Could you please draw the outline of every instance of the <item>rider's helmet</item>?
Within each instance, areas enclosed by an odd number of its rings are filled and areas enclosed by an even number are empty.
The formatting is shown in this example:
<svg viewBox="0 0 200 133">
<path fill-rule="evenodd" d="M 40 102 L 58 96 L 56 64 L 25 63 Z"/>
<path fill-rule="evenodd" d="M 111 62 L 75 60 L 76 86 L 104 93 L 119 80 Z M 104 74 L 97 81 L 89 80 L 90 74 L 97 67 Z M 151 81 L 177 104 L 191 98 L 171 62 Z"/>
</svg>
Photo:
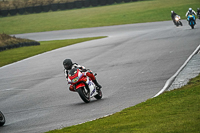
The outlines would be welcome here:
<svg viewBox="0 0 200 133">
<path fill-rule="evenodd" d="M 171 13 L 174 13 L 174 11 L 171 11 Z"/>
<path fill-rule="evenodd" d="M 71 60 L 72 59 L 66 59 L 63 61 L 63 65 L 66 70 L 70 70 L 71 69 L 73 64 Z"/>
<path fill-rule="evenodd" d="M 192 8 L 189 8 L 189 12 L 192 12 Z"/>
<path fill-rule="evenodd" d="M 198 12 L 200 9 L 198 8 L 197 9 Z"/>
</svg>

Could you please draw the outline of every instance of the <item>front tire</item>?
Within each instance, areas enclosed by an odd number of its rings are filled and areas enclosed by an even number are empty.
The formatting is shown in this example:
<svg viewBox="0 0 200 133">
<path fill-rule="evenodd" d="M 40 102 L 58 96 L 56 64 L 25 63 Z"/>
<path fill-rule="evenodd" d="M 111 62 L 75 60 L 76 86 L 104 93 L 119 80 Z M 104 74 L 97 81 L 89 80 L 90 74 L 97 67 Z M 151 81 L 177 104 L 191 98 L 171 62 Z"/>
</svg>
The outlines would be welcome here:
<svg viewBox="0 0 200 133">
<path fill-rule="evenodd" d="M 190 21 L 190 25 L 193 30 L 194 28 L 194 21 Z"/>
<path fill-rule="evenodd" d="M 180 25 L 183 26 L 182 22 L 180 20 Z"/>
<path fill-rule="evenodd" d="M 90 101 L 90 92 L 84 87 L 82 87 L 77 90 L 79 94 L 79 95 L 81 98 L 85 103 L 89 103 Z"/>
<path fill-rule="evenodd" d="M 5 118 L 2 112 L 0 110 L 0 126 L 3 126 L 5 123 Z"/>
</svg>

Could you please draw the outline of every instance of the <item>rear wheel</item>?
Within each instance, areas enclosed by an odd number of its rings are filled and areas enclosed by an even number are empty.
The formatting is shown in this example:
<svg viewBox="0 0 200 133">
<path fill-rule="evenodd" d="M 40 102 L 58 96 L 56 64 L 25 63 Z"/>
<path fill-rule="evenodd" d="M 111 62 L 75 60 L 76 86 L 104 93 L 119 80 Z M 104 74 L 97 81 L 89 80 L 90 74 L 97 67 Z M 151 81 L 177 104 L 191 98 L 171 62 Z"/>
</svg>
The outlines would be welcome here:
<svg viewBox="0 0 200 133">
<path fill-rule="evenodd" d="M 191 28 L 194 29 L 194 25 L 191 25 Z"/>
<path fill-rule="evenodd" d="M 102 92 L 100 88 L 98 91 L 97 89 L 97 92 L 98 94 L 94 96 L 96 99 L 101 99 L 102 97 Z"/>
<path fill-rule="evenodd" d="M 90 101 L 90 92 L 84 87 L 82 87 L 77 90 L 79 94 L 79 95 L 81 98 L 85 103 L 89 103 Z"/>
<path fill-rule="evenodd" d="M 5 123 L 5 118 L 2 112 L 0 110 L 0 126 L 3 126 Z"/>
</svg>

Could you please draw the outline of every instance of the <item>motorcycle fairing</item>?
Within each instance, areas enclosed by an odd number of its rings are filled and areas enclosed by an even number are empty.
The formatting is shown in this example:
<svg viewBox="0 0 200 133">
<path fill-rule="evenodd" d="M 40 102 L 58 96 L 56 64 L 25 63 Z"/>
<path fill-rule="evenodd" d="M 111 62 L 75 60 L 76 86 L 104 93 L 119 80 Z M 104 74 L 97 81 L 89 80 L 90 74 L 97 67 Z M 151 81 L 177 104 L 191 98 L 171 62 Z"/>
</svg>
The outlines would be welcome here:
<svg viewBox="0 0 200 133">
<path fill-rule="evenodd" d="M 188 20 L 190 26 L 194 26 L 195 24 L 195 16 L 193 15 L 188 15 L 187 21 Z"/>
<path fill-rule="evenodd" d="M 87 82 L 85 83 L 87 83 L 90 90 L 90 96 L 92 97 L 96 95 L 97 94 L 99 93 L 96 92 L 96 88 L 95 85 L 89 77 L 87 77 Z"/>
<path fill-rule="evenodd" d="M 190 21 L 191 20 L 195 20 L 195 16 L 193 15 L 188 15 L 188 16 L 187 20 Z"/>
<path fill-rule="evenodd" d="M 76 85 L 76 90 L 82 87 L 85 87 L 85 84 L 83 83 L 79 83 L 81 84 Z"/>
<path fill-rule="evenodd" d="M 74 78 L 78 77 L 79 69 L 75 68 L 71 70 L 70 69 L 68 76 L 70 80 L 74 79 Z"/>
<path fill-rule="evenodd" d="M 194 21 L 190 21 L 190 25 L 194 25 Z"/>
<path fill-rule="evenodd" d="M 85 73 L 83 72 L 79 72 L 81 71 L 77 68 L 73 68 L 75 69 L 70 70 L 68 78 L 68 82 L 69 84 L 78 82 L 82 77 L 83 76 L 85 76 Z M 77 79 L 78 80 L 75 80 L 73 79 Z M 78 77 L 79 78 L 77 78 L 77 77 Z M 73 82 L 73 80 L 74 80 L 74 81 Z"/>
<path fill-rule="evenodd" d="M 175 18 L 176 21 L 179 21 L 181 19 L 180 16 L 176 15 Z"/>
</svg>

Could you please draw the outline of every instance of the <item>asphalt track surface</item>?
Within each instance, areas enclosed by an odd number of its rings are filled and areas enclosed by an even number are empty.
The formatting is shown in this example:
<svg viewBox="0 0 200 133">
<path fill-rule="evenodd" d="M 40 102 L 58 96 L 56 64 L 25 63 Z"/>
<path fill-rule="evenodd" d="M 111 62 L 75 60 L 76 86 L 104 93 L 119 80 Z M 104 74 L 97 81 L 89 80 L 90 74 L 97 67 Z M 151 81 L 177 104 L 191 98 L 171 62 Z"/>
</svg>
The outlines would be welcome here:
<svg viewBox="0 0 200 133">
<path fill-rule="evenodd" d="M 33 39 L 38 41 L 88 37 L 97 36 L 109 36 L 106 38 L 80 43 L 55 50 L 26 59 L 0 68 L 0 109 L 4 114 L 7 120 L 5 126 L 0 127 L 0 133 L 38 133 L 73 125 L 81 123 L 108 115 L 120 111 L 125 108 L 135 105 L 155 96 L 163 87 L 166 81 L 179 69 L 200 43 L 200 30 L 199 25 L 200 21 L 198 19 L 195 29 L 191 29 L 185 20 L 182 21 L 184 26 L 176 28 L 171 21 L 124 25 L 70 30 L 35 33 L 15 35 L 18 37 Z M 93 99 L 89 104 L 83 102 L 77 93 L 69 91 L 67 83 L 64 77 L 62 62 L 65 58 L 71 58 L 73 61 L 85 66 L 98 73 L 97 78 L 102 86 L 103 96 L 102 100 L 97 100 Z"/>
</svg>

